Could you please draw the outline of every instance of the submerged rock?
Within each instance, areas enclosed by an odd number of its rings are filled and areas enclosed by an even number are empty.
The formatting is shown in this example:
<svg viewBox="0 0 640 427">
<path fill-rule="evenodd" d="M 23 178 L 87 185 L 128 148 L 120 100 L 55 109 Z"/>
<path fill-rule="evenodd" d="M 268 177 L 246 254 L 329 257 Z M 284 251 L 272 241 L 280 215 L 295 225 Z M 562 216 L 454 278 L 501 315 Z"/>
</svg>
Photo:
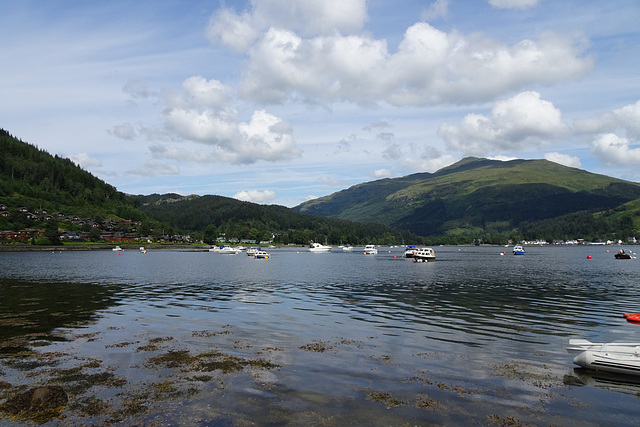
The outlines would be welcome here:
<svg viewBox="0 0 640 427">
<path fill-rule="evenodd" d="M 57 416 L 63 411 L 68 402 L 68 396 L 62 387 L 58 386 L 43 386 L 30 389 L 9 399 L 0 406 L 0 411 L 10 418 L 17 420 L 25 420 L 29 419 L 43 421 Z"/>
</svg>

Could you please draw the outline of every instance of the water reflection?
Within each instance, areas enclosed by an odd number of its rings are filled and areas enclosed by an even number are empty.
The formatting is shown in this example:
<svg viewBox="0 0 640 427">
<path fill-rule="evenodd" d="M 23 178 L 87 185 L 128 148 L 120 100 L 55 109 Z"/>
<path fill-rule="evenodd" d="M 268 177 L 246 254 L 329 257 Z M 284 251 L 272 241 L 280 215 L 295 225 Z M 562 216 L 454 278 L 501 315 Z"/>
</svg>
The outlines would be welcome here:
<svg viewBox="0 0 640 427">
<path fill-rule="evenodd" d="M 54 329 L 65 327 L 77 327 L 97 319 L 99 310 L 103 310 L 116 304 L 113 290 L 109 287 L 93 284 L 30 282 L 29 281 L 0 278 L 0 353 L 22 351 L 30 340 L 52 340 L 59 339 L 50 334 Z"/>
</svg>

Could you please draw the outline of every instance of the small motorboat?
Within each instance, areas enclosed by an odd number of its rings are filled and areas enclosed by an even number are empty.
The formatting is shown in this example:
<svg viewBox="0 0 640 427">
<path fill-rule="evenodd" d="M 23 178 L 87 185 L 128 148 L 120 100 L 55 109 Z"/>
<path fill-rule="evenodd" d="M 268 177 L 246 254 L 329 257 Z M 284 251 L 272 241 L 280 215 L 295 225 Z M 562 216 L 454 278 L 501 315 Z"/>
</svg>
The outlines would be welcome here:
<svg viewBox="0 0 640 427">
<path fill-rule="evenodd" d="M 310 244 L 309 248 L 309 252 L 328 252 L 330 251 L 332 247 L 330 246 L 326 246 L 316 242 Z"/>
<path fill-rule="evenodd" d="M 221 254 L 238 254 L 238 249 L 234 248 L 229 245 L 223 244 L 222 246 L 221 244 L 219 251 L 217 251 Z"/>
<path fill-rule="evenodd" d="M 435 261 L 436 259 L 435 253 L 433 249 L 432 248 L 428 248 L 424 247 L 426 248 L 420 248 L 414 253 L 413 258 L 415 262 L 426 262 Z"/>
<path fill-rule="evenodd" d="M 410 245 L 405 248 L 404 255 L 407 258 L 413 258 L 415 253 L 416 251 L 417 253 L 418 249 L 417 247 L 413 245 Z"/>
<path fill-rule="evenodd" d="M 519 244 L 516 244 L 513 248 L 513 254 L 516 255 L 523 255 L 525 254 L 525 250 L 523 246 Z"/>
<path fill-rule="evenodd" d="M 257 252 L 261 250 L 261 249 L 262 248 L 253 246 L 246 250 L 246 254 L 249 256 L 255 256 Z"/>
<path fill-rule="evenodd" d="M 344 251 L 352 251 L 353 249 L 353 247 L 349 245 L 345 245 L 347 246 L 343 246 L 342 249 Z"/>
<path fill-rule="evenodd" d="M 619 252 L 614 255 L 616 259 L 632 259 L 632 254 L 629 252 L 625 251 L 625 249 L 621 249 Z"/>
<path fill-rule="evenodd" d="M 116 247 L 112 248 L 112 251 L 123 251 L 123 249 L 119 246 L 114 246 Z"/>
<path fill-rule="evenodd" d="M 269 253 L 265 251 L 261 250 L 257 250 L 259 251 L 256 251 L 254 255 L 253 255 L 255 259 L 269 259 L 270 257 Z"/>
<path fill-rule="evenodd" d="M 595 343 L 585 340 L 575 340 L 571 339 L 566 349 L 569 351 L 579 351 L 580 353 L 574 358 L 573 362 L 581 367 L 593 370 L 633 375 L 640 375 L 640 343 Z"/>
<path fill-rule="evenodd" d="M 364 252 L 362 252 L 366 255 L 371 254 L 377 254 L 378 252 L 375 246 L 376 245 L 366 245 L 364 248 Z"/>
</svg>

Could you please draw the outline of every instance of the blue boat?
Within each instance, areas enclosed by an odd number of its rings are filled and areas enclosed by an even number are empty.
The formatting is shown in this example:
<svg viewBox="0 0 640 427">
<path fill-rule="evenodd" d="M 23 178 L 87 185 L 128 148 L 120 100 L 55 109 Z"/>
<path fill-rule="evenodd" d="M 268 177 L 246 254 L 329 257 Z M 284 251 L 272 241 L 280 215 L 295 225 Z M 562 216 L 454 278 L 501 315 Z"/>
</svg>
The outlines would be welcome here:
<svg viewBox="0 0 640 427">
<path fill-rule="evenodd" d="M 516 255 L 523 255 L 525 254 L 525 250 L 522 245 L 518 244 L 516 244 L 513 249 L 513 254 Z"/>
</svg>

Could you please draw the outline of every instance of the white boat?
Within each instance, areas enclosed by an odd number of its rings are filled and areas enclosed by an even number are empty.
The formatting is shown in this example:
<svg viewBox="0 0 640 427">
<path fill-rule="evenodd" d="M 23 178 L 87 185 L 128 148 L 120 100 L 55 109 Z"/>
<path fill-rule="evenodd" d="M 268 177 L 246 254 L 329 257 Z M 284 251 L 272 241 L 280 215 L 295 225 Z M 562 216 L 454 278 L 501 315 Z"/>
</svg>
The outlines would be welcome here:
<svg viewBox="0 0 640 427">
<path fill-rule="evenodd" d="M 586 340 L 570 340 L 567 350 L 580 352 L 573 360 L 574 363 L 585 368 L 593 370 L 633 375 L 640 375 L 640 343 L 593 343 Z"/>
<path fill-rule="evenodd" d="M 235 248 L 233 248 L 228 245 L 221 245 L 220 248 L 219 253 L 222 254 L 238 254 L 238 250 Z"/>
<path fill-rule="evenodd" d="M 523 246 L 519 244 L 516 244 L 513 248 L 513 254 L 516 255 L 523 255 L 525 254 L 525 250 Z"/>
<path fill-rule="evenodd" d="M 311 243 L 309 247 L 309 252 L 326 252 L 330 251 L 332 247 L 331 246 L 327 246 L 317 243 Z"/>
<path fill-rule="evenodd" d="M 353 249 L 353 247 L 348 245 L 347 246 L 343 246 L 342 249 L 344 251 L 352 251 Z"/>
<path fill-rule="evenodd" d="M 112 248 L 112 251 L 123 251 L 123 249 L 119 246 L 114 246 L 116 247 Z"/>
<path fill-rule="evenodd" d="M 208 249 L 209 252 L 218 252 L 220 251 L 220 247 L 216 246 L 210 246 Z"/>
<path fill-rule="evenodd" d="M 414 254 L 418 251 L 418 248 L 417 247 L 413 245 L 410 245 L 405 248 L 404 255 L 407 258 L 413 258 Z"/>
<path fill-rule="evenodd" d="M 414 253 L 413 257 L 414 261 L 419 262 L 424 262 L 435 261 L 436 259 L 435 253 L 433 249 L 431 248 L 423 247 L 425 248 L 420 248 Z"/>
<path fill-rule="evenodd" d="M 577 352 L 590 351 L 605 351 L 626 352 L 635 351 L 640 352 L 640 343 L 636 342 L 623 342 L 601 343 L 595 343 L 582 339 L 570 339 L 569 343 L 566 347 L 567 351 Z"/>
<path fill-rule="evenodd" d="M 248 256 L 255 256 L 256 253 L 261 250 L 260 247 L 250 247 L 246 252 Z"/>
<path fill-rule="evenodd" d="M 139 249 L 141 253 L 146 253 L 147 251 L 144 247 L 140 247 Z"/>
<path fill-rule="evenodd" d="M 378 252 L 375 246 L 376 245 L 366 245 L 364 248 L 364 253 L 365 255 L 370 254 L 377 254 Z"/>
<path fill-rule="evenodd" d="M 259 259 L 269 259 L 270 257 L 269 253 L 265 252 L 267 251 L 259 250 L 254 254 L 254 258 Z"/>
</svg>

